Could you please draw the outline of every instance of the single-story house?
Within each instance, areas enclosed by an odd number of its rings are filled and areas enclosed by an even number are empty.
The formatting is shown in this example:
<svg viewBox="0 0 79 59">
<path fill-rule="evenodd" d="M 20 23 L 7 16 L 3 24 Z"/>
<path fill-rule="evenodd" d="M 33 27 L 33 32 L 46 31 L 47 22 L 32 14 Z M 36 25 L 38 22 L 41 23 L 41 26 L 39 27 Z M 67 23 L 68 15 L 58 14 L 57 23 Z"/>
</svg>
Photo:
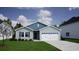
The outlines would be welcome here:
<svg viewBox="0 0 79 59">
<path fill-rule="evenodd" d="M 79 17 L 73 17 L 71 18 L 67 21 L 61 24 L 60 26 L 61 32 L 61 36 L 64 38 L 74 38 L 79 39 Z"/>
<path fill-rule="evenodd" d="M 40 22 L 35 22 L 35 23 L 28 25 L 29 26 L 19 28 L 15 30 L 16 32 L 16 39 L 27 39 L 30 40 L 28 39 L 39 40 L 60 40 L 60 31 L 57 27 L 51 26 L 49 26 Z"/>
</svg>

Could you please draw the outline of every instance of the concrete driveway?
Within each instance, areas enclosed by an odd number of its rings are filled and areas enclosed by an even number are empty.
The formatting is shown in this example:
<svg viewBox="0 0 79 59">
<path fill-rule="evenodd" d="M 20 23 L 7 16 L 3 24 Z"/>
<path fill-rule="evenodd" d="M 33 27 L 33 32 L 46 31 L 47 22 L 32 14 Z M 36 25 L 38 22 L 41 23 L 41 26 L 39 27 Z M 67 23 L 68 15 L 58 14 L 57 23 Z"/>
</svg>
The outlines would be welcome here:
<svg viewBox="0 0 79 59">
<path fill-rule="evenodd" d="M 58 40 L 60 41 L 56 40 L 54 41 L 44 41 L 47 42 L 47 43 L 52 45 L 63 51 L 79 51 L 79 43 L 74 43 L 66 41 L 64 41 Z"/>
</svg>

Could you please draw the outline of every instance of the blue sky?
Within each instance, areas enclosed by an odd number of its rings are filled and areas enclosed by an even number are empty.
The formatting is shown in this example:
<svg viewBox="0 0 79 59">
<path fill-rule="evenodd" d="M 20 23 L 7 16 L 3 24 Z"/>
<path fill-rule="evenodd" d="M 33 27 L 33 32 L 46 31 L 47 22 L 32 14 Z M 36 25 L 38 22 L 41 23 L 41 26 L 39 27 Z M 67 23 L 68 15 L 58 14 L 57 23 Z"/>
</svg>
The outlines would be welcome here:
<svg viewBox="0 0 79 59">
<path fill-rule="evenodd" d="M 74 7 L 74 8 L 69 7 L 71 8 L 67 7 L 42 7 L 38 8 L 37 6 L 37 8 L 33 7 L 24 7 L 26 8 L 20 7 L 16 7 L 18 8 L 12 7 L 0 7 L 0 15 L 3 15 L 0 17 L 4 16 L 2 17 L 6 17 L 12 20 L 13 21 L 18 21 L 16 20 L 21 18 L 21 21 L 20 21 L 21 23 L 23 17 L 23 19 L 24 19 L 28 21 L 28 20 L 33 21 L 37 21 L 39 17 L 38 15 L 41 14 L 44 14 L 41 16 L 45 15 L 43 16 L 47 18 L 47 20 L 43 20 L 43 22 L 46 21 L 50 21 L 52 25 L 57 24 L 63 23 L 62 22 L 67 20 L 74 16 L 79 16 L 79 9 Z M 53 20 L 51 22 L 49 19 L 49 18 Z M 19 16 L 23 16 L 22 18 L 21 17 Z M 46 12 L 46 16 L 45 14 Z M 26 23 L 28 23 L 27 21 Z M 43 12 L 44 12 L 45 13 L 43 13 Z M 42 16 L 42 18 L 43 18 L 43 17 Z M 25 19 L 25 18 L 26 18 L 27 19 Z M 42 21 L 42 20 L 41 19 L 41 21 Z"/>
</svg>

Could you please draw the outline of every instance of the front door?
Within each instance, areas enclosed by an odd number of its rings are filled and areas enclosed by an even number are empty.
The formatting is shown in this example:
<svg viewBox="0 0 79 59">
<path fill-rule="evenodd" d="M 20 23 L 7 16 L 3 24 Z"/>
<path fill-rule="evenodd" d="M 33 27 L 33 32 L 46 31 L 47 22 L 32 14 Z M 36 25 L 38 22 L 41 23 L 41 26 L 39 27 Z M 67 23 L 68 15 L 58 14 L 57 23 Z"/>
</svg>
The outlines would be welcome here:
<svg viewBox="0 0 79 59">
<path fill-rule="evenodd" d="M 37 40 L 41 39 L 39 37 L 39 31 L 33 31 L 33 39 Z"/>
</svg>

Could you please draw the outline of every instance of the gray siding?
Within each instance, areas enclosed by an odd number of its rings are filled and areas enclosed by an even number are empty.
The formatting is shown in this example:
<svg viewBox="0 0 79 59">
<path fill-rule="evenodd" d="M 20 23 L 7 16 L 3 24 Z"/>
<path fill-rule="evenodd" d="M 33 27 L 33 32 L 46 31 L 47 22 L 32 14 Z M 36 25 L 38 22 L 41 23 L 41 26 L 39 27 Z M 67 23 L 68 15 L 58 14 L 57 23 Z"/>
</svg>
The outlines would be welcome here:
<svg viewBox="0 0 79 59">
<path fill-rule="evenodd" d="M 74 23 L 70 24 L 69 24 L 61 27 L 61 33 L 62 37 L 67 38 L 79 38 L 79 22 Z M 70 37 L 66 36 L 66 32 L 69 32 L 70 34 L 70 36 L 68 36 Z"/>
</svg>

